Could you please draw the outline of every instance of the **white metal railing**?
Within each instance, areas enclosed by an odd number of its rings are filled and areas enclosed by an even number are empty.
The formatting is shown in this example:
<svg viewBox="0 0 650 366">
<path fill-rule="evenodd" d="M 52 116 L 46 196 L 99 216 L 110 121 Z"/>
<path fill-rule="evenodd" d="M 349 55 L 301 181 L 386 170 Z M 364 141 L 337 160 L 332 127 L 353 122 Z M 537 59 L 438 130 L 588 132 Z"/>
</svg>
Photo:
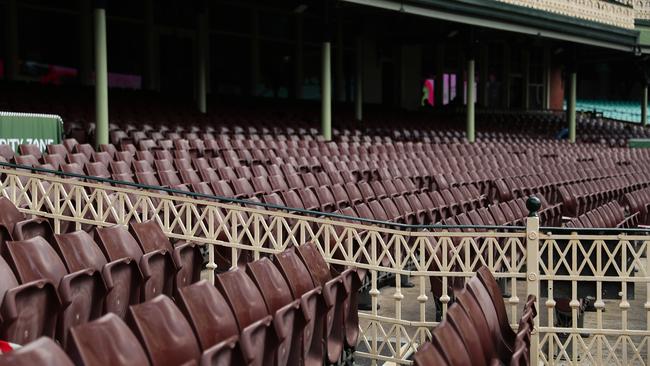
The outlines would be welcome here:
<svg viewBox="0 0 650 366">
<path fill-rule="evenodd" d="M 208 268 L 210 280 L 214 280 L 214 270 L 227 270 L 229 266 L 236 266 L 246 252 L 253 259 L 283 250 L 289 246 L 315 242 L 327 262 L 333 266 L 352 266 L 365 270 L 371 311 L 360 311 L 360 338 L 355 357 L 369 359 L 375 364 L 386 361 L 411 365 L 409 358 L 423 342 L 430 338 L 432 328 L 437 324 L 436 307 L 444 313 L 454 296 L 451 288 L 459 279 L 471 277 L 479 265 L 487 265 L 502 283 L 511 322 L 516 323 L 527 294 L 536 294 L 539 312 L 532 338 L 532 364 L 558 364 L 562 363 L 600 365 L 608 363 L 650 365 L 647 352 L 650 324 L 648 295 L 650 284 L 647 268 L 649 236 L 642 232 L 617 232 L 578 234 L 555 229 L 539 228 L 538 217 L 528 217 L 525 227 L 468 227 L 416 226 L 357 222 L 329 216 L 288 213 L 275 207 L 247 206 L 234 201 L 226 203 L 201 195 L 190 196 L 165 194 L 149 190 L 136 189 L 138 185 L 125 188 L 108 185 L 106 180 L 88 177 L 88 182 L 17 170 L 2 166 L 0 170 L 0 185 L 3 194 L 25 213 L 51 218 L 55 232 L 72 223 L 79 230 L 84 225 L 104 226 L 156 219 L 169 237 L 197 242 L 207 246 L 209 257 Z M 582 323 L 580 298 L 593 294 L 595 313 L 587 312 Z M 568 313 L 559 312 L 562 302 L 568 303 Z M 636 299 L 629 296 L 633 283 Z M 407 279 L 413 284 L 413 288 L 406 287 Z"/>
</svg>

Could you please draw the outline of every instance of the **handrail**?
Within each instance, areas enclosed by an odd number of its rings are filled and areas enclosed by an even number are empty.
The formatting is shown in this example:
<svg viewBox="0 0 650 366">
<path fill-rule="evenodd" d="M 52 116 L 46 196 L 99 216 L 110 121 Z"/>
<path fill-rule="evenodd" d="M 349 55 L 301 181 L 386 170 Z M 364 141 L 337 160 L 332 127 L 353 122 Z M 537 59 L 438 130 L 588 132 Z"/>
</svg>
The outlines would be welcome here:
<svg viewBox="0 0 650 366">
<path fill-rule="evenodd" d="M 176 195 L 183 195 L 193 198 L 215 200 L 225 203 L 231 203 L 243 205 L 250 205 L 264 208 L 296 213 L 319 217 L 324 217 L 342 220 L 354 221 L 365 224 L 371 224 L 414 231 L 431 230 L 460 229 L 491 230 L 526 230 L 525 226 L 476 225 L 456 225 L 434 224 L 426 225 L 408 224 L 356 217 L 340 214 L 309 210 L 242 199 L 186 191 L 160 186 L 156 186 L 91 176 L 17 164 L 4 162 L 0 162 L 0 167 L 7 167 L 17 169 L 29 170 L 33 172 L 52 174 L 64 177 L 77 178 L 115 185 L 120 185 L 149 190 L 162 191 Z M 647 234 L 650 229 L 608 228 L 580 228 L 558 227 L 540 227 L 540 231 L 587 233 L 612 233 Z"/>
<path fill-rule="evenodd" d="M 438 224 L 428 225 L 420 225 L 406 224 L 380 220 L 363 218 L 339 214 L 296 208 L 241 199 L 185 191 L 159 186 L 147 185 L 133 182 L 129 182 L 60 171 L 5 162 L 0 162 L 0 167 L 29 170 L 33 172 L 52 174 L 64 177 L 83 179 L 104 183 L 109 183 L 113 185 L 120 185 L 149 190 L 162 191 L 176 195 L 184 195 L 192 198 L 216 200 L 225 203 L 231 203 L 243 205 L 251 205 L 264 208 L 315 216 L 327 217 L 342 220 L 356 221 L 361 223 L 378 225 L 414 231 L 419 230 L 469 229 L 488 230 L 525 230 L 524 226 L 473 225 L 442 225 Z"/>
</svg>

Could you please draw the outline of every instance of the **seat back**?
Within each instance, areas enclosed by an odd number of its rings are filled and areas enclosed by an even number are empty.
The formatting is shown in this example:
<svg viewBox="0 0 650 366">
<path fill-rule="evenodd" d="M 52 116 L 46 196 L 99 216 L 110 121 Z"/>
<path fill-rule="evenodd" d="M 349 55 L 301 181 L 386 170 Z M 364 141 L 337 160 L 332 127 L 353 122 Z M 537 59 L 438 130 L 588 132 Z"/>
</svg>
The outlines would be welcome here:
<svg viewBox="0 0 650 366">
<path fill-rule="evenodd" d="M 23 283 L 44 279 L 48 280 L 57 285 L 68 272 L 64 264 L 54 250 L 47 241 L 41 237 L 36 237 L 21 241 L 11 241 L 6 243 L 8 256 L 7 258 L 18 277 L 22 284 Z"/>
<path fill-rule="evenodd" d="M 131 306 L 127 318 L 127 322 L 132 330 L 144 347 L 153 366 L 175 366 L 198 361 L 201 354 L 196 338 L 190 325 L 171 299 L 162 294 L 154 299 L 138 305 Z"/>
<path fill-rule="evenodd" d="M 32 366 L 36 365 L 43 366 L 74 366 L 74 364 L 62 349 L 50 338 L 42 337 L 32 342 L 21 348 L 5 354 L 0 354 L 0 366 Z"/>
<path fill-rule="evenodd" d="M 291 290 L 294 298 L 298 298 L 315 287 L 315 285 L 308 270 L 297 255 L 294 248 L 290 248 L 280 253 L 274 254 L 274 262 L 283 275 Z"/>
<path fill-rule="evenodd" d="M 146 354 L 135 335 L 131 331 L 124 321 L 114 314 L 107 314 L 97 320 L 77 326 L 71 330 L 71 340 L 68 351 L 75 363 L 87 366 L 101 366 L 105 365 L 118 366 L 137 366 L 150 364 Z"/>
<path fill-rule="evenodd" d="M 193 329 L 201 347 L 204 350 L 230 338 L 239 334 L 237 322 L 227 302 L 219 291 L 207 281 L 203 280 L 191 285 L 179 289 L 179 297 L 177 301 L 179 307 L 183 312 L 190 323 Z"/>
<path fill-rule="evenodd" d="M 257 321 L 261 320 L 269 314 L 261 293 L 252 280 L 241 269 L 236 269 L 231 271 L 219 274 L 215 280 L 215 285 L 221 292 L 229 303 L 236 320 L 239 327 L 240 331 Z"/>
<path fill-rule="evenodd" d="M 115 225 L 108 227 L 96 227 L 96 236 L 99 240 L 97 241 L 101 249 L 107 258 L 111 261 L 127 257 L 132 258 L 139 262 L 143 254 L 143 252 L 137 242 L 124 226 Z"/>
<path fill-rule="evenodd" d="M 71 233 L 55 235 L 55 240 L 52 244 L 63 260 L 69 272 L 74 272 L 88 268 L 91 268 L 100 271 L 107 262 L 105 257 L 98 245 L 88 233 L 84 231 L 77 231 Z"/>
<path fill-rule="evenodd" d="M 249 276 L 257 286 L 263 297 L 269 313 L 273 314 L 281 308 L 293 300 L 291 290 L 280 272 L 267 257 L 247 264 L 247 272 Z"/>
<path fill-rule="evenodd" d="M 143 222 L 130 224 L 132 235 L 137 239 L 145 253 L 157 250 L 163 250 L 171 252 L 173 251 L 173 247 L 167 236 L 164 233 L 155 219 L 154 219 Z"/>
</svg>

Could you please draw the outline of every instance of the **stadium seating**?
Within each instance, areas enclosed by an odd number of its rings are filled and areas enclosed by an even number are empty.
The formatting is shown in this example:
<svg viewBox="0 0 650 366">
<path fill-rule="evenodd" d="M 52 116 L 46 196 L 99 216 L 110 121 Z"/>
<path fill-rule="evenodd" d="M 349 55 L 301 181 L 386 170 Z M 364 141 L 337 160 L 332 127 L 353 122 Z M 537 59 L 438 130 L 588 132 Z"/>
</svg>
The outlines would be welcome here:
<svg viewBox="0 0 650 366">
<path fill-rule="evenodd" d="M 516 333 L 509 325 L 506 309 L 498 284 L 487 268 L 482 266 L 473 278 L 469 280 L 465 288 L 459 290 L 457 296 L 458 301 L 451 305 L 444 320 L 432 331 L 432 341 L 422 345 L 413 357 L 415 365 L 423 366 L 436 365 L 458 366 L 463 365 L 492 365 L 496 364 L 515 365 L 528 365 L 530 336 L 537 313 L 534 303 L 535 297 L 530 295 L 525 303 Z"/>
<path fill-rule="evenodd" d="M 87 365 L 166 365 L 192 364 L 209 365 L 322 365 L 322 357 L 327 356 L 334 363 L 342 357 L 344 348 L 356 347 L 359 326 L 356 308 L 359 280 L 355 269 L 349 269 L 340 273 L 330 270 L 314 244 L 308 244 L 248 263 L 244 268 L 216 274 L 216 287 L 200 280 L 201 263 L 193 262 L 198 247 L 184 243 L 173 245 L 154 221 L 130 224 L 131 231 L 118 226 L 93 228 L 98 242 L 85 230 L 45 237 L 37 235 L 21 241 L 5 240 L 0 262 L 2 306 L 19 312 L 16 316 L 5 318 L 11 311 L 3 311 L 1 338 L 27 347 L 0 356 L 0 365 L 67 365 L 73 363 Z M 11 207 L 6 198 L 0 198 L 3 206 Z M 15 215 L 10 211 L 1 215 Z"/>
</svg>

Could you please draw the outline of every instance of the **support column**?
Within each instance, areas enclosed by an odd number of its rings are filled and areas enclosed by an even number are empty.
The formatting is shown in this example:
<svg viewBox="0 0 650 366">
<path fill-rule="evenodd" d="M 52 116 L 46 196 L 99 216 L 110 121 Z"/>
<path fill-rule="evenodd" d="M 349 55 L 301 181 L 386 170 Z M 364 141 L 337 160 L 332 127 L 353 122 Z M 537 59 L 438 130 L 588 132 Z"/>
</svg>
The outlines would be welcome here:
<svg viewBox="0 0 650 366">
<path fill-rule="evenodd" d="M 157 34 L 155 26 L 154 9 L 154 0 L 145 0 L 145 58 L 146 56 L 144 74 L 144 88 L 148 90 L 160 90 L 160 76 L 158 64 Z"/>
<path fill-rule="evenodd" d="M 257 86 L 259 85 L 261 72 L 260 69 L 259 31 L 259 14 L 257 10 L 253 8 L 251 16 L 252 28 L 251 43 L 251 79 L 250 92 L 251 96 L 257 96 Z"/>
<path fill-rule="evenodd" d="M 203 9 L 201 13 L 198 14 L 197 35 L 197 105 L 199 112 L 205 114 L 207 111 L 207 102 L 208 66 L 209 43 L 208 16 L 207 9 Z"/>
<path fill-rule="evenodd" d="M 488 62 L 489 54 L 489 49 L 487 44 L 483 44 L 480 49 L 479 70 L 479 85 L 478 92 L 480 103 L 484 108 L 489 106 L 489 102 L 488 86 L 489 70 L 489 66 Z"/>
<path fill-rule="evenodd" d="M 503 101 L 503 105 L 506 109 L 510 107 L 510 94 L 511 86 L 510 84 L 511 80 L 510 76 L 511 72 L 511 59 L 510 48 L 509 44 L 505 43 L 503 51 L 503 96 L 502 94 Z"/>
<path fill-rule="evenodd" d="M 549 46 L 545 46 L 544 49 L 543 59 L 544 95 L 544 102 L 543 109 L 550 110 L 551 100 L 551 61 L 550 50 Z"/>
<path fill-rule="evenodd" d="M 645 127 L 648 123 L 648 87 L 647 83 L 644 82 L 643 91 L 643 96 L 641 104 L 641 124 Z"/>
<path fill-rule="evenodd" d="M 330 42 L 324 42 L 322 46 L 322 68 L 321 83 L 322 91 L 321 89 L 322 109 L 321 117 L 322 129 L 322 135 L 326 141 L 331 141 L 331 120 L 332 116 L 331 101 L 332 96 L 331 73 L 331 46 Z"/>
<path fill-rule="evenodd" d="M 436 46 L 435 65 L 436 72 L 434 89 L 435 103 L 434 103 L 436 108 L 440 108 L 443 106 L 444 94 L 444 84 L 443 75 L 445 71 L 444 55 L 445 49 L 444 44 L 439 44 Z"/>
<path fill-rule="evenodd" d="M 97 1 L 94 12 L 95 60 L 95 98 L 96 120 L 96 146 L 108 143 L 108 91 L 106 29 L 105 1 Z"/>
<path fill-rule="evenodd" d="M 339 19 L 337 25 L 336 66 L 336 98 L 338 102 L 346 102 L 346 88 L 344 66 L 344 54 L 343 31 L 342 25 Z"/>
<path fill-rule="evenodd" d="M 92 63 L 93 57 L 92 42 L 93 44 L 92 35 L 92 20 L 93 22 L 92 13 L 92 7 L 91 0 L 80 0 L 79 4 L 80 6 L 79 26 L 80 34 L 80 59 L 79 80 L 82 85 L 92 85 Z"/>
<path fill-rule="evenodd" d="M 302 13 L 296 15 L 296 46 L 295 53 L 294 76 L 294 95 L 296 99 L 303 99 L 304 70 L 304 57 L 303 30 L 304 18 Z"/>
<path fill-rule="evenodd" d="M 470 143 L 474 143 L 475 141 L 475 74 L 475 60 L 472 58 L 470 58 L 467 65 L 467 109 L 466 107 L 467 115 L 467 138 Z"/>
<path fill-rule="evenodd" d="M 18 23 L 17 4 L 17 0 L 8 0 L 6 4 L 6 15 L 5 19 L 6 23 L 6 55 L 5 66 L 6 78 L 9 80 L 15 80 L 18 78 L 19 70 L 19 57 L 18 34 Z"/>
<path fill-rule="evenodd" d="M 577 75 L 575 71 L 571 71 L 570 76 L 569 86 L 570 88 L 569 92 L 569 96 L 567 108 L 568 119 L 569 125 L 569 141 L 574 144 L 576 140 L 576 97 L 577 79 Z"/>
<path fill-rule="evenodd" d="M 524 110 L 530 110 L 530 51 L 527 49 L 523 51 L 522 59 L 523 63 L 523 102 Z"/>
<path fill-rule="evenodd" d="M 356 120 L 361 121 L 363 120 L 363 54 L 363 39 L 360 35 L 356 41 L 356 81 L 355 110 L 355 114 Z"/>
</svg>

